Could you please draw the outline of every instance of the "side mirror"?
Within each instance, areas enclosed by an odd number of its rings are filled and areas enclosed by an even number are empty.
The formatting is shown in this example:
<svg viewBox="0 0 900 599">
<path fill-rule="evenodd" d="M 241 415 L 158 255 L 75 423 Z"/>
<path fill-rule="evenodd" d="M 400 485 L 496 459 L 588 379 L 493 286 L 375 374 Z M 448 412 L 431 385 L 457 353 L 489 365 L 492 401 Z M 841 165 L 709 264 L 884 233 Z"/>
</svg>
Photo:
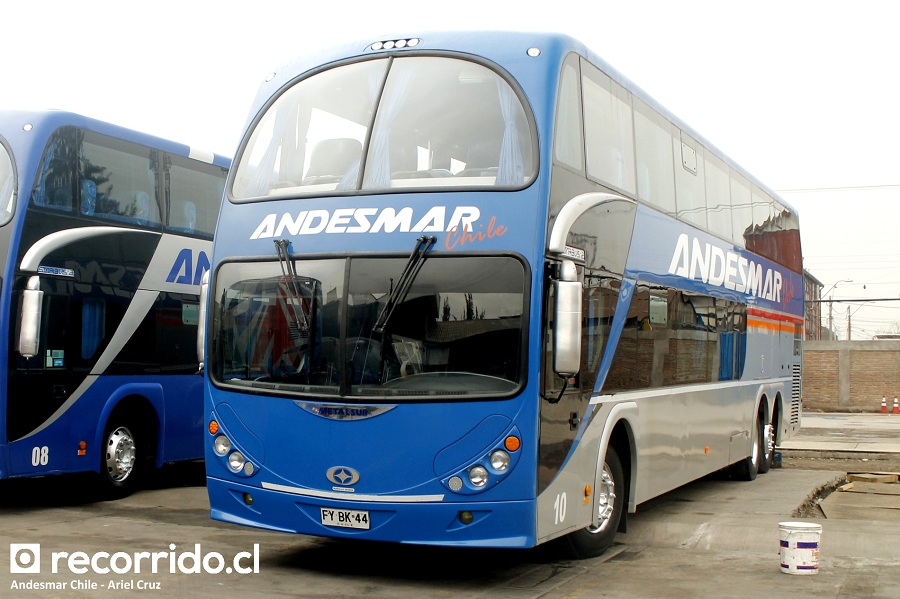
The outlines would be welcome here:
<svg viewBox="0 0 900 599">
<path fill-rule="evenodd" d="M 202 274 L 200 285 L 197 342 L 196 350 L 199 363 L 199 372 L 203 372 L 205 361 L 206 335 L 207 329 L 207 308 L 209 284 L 209 269 Z"/>
<path fill-rule="evenodd" d="M 560 266 L 560 279 L 554 282 L 555 307 L 554 324 L 554 372 L 563 377 L 573 376 L 579 372 L 581 357 L 581 342 L 582 316 L 581 312 L 583 291 L 581 283 L 577 279 L 577 272 L 575 264 L 569 260 L 563 260 Z"/>
<path fill-rule="evenodd" d="M 18 351 L 24 358 L 31 358 L 37 355 L 39 351 L 43 293 L 40 289 L 40 277 L 32 276 L 28 280 L 23 291 L 21 316 L 19 326 Z"/>
</svg>

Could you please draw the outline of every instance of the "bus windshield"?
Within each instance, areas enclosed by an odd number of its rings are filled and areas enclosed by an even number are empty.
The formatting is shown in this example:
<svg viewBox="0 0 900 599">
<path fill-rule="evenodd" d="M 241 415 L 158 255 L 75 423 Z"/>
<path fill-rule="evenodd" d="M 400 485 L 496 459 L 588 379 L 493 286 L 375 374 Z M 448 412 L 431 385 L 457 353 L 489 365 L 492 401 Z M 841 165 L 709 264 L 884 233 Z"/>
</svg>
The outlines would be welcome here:
<svg viewBox="0 0 900 599">
<path fill-rule="evenodd" d="M 235 202 L 255 198 L 372 191 L 472 187 L 513 189 L 527 185 L 535 177 L 534 132 L 521 101 L 508 82 L 491 69 L 469 61 L 447 57 L 413 56 L 394 59 L 380 59 L 339 66 L 313 75 L 292 86 L 265 111 L 237 162 L 231 192 Z"/>
<path fill-rule="evenodd" d="M 219 270 L 212 338 L 216 340 L 210 363 L 211 376 L 219 383 L 287 393 L 395 398 L 412 396 L 510 394 L 522 383 L 526 276 L 523 265 L 512 257 L 428 257 L 382 329 L 375 326 L 393 290 L 407 262 L 406 258 L 350 258 L 301 261 L 287 274 L 277 262 L 225 263 Z"/>
</svg>

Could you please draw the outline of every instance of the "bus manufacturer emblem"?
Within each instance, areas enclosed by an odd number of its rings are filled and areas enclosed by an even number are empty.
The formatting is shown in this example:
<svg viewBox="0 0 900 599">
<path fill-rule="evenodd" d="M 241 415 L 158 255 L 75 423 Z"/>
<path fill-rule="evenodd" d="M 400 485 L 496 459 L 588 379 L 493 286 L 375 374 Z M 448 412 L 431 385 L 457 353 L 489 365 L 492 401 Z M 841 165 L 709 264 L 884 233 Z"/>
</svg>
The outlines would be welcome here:
<svg viewBox="0 0 900 599">
<path fill-rule="evenodd" d="M 397 406 L 393 405 L 372 405 L 350 404 L 323 404 L 316 402 L 310 402 L 294 401 L 295 405 L 308 412 L 317 416 L 334 420 L 346 420 L 351 421 L 371 418 L 382 414 L 391 410 Z"/>
<path fill-rule="evenodd" d="M 329 469 L 326 473 L 327 479 L 334 484 L 345 487 L 353 485 L 360 480 L 360 475 L 355 469 L 344 466 L 336 466 Z"/>
</svg>

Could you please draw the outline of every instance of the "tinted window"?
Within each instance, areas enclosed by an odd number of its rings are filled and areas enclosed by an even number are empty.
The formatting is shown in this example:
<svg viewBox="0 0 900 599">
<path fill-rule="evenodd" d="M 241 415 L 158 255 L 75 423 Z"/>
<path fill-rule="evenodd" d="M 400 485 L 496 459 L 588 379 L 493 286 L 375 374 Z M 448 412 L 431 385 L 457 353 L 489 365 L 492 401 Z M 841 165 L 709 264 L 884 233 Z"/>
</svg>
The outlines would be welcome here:
<svg viewBox="0 0 900 599">
<path fill-rule="evenodd" d="M 126 141 L 71 127 L 63 127 L 52 135 L 45 152 L 32 196 L 32 205 L 100 221 L 112 221 L 142 228 L 159 229 L 164 222 L 172 232 L 192 234 L 209 238 L 213 235 L 224 186 L 226 170 L 217 166 Z"/>
<path fill-rule="evenodd" d="M 604 392 L 611 392 L 739 379 L 743 371 L 746 342 L 746 306 L 732 301 L 664 287 L 638 285 L 628 310 L 626 322 L 603 388 Z"/>
<path fill-rule="evenodd" d="M 217 340 L 211 359 L 211 375 L 220 383 L 288 393 L 376 397 L 506 394 L 514 391 L 523 380 L 525 273 L 521 263 L 509 257 L 428 258 L 415 273 L 405 270 L 409 258 L 398 258 L 302 261 L 296 264 L 297 276 L 286 276 L 278 263 L 225 263 L 218 272 L 212 338 Z M 408 289 L 397 288 L 405 273 L 411 277 Z"/>
<path fill-rule="evenodd" d="M 12 217 L 15 210 L 16 188 L 16 179 L 12 159 L 4 144 L 0 143 L 0 226 L 6 224 Z"/>
<path fill-rule="evenodd" d="M 225 170 L 216 166 L 178 156 L 170 156 L 170 163 L 168 167 L 168 228 L 177 233 L 183 233 L 211 238 L 214 233 L 225 184 Z"/>
</svg>

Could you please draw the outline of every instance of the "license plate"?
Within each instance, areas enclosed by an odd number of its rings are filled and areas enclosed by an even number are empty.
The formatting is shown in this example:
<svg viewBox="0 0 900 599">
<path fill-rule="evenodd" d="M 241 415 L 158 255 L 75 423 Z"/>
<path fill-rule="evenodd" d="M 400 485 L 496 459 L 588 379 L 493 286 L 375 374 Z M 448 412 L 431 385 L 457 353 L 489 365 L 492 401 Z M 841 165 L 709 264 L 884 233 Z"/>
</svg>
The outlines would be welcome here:
<svg viewBox="0 0 900 599">
<path fill-rule="evenodd" d="M 323 525 L 330 526 L 368 530 L 370 527 L 369 512 L 367 511 L 336 509 L 325 508 L 320 508 L 321 514 L 321 522 Z"/>
</svg>

